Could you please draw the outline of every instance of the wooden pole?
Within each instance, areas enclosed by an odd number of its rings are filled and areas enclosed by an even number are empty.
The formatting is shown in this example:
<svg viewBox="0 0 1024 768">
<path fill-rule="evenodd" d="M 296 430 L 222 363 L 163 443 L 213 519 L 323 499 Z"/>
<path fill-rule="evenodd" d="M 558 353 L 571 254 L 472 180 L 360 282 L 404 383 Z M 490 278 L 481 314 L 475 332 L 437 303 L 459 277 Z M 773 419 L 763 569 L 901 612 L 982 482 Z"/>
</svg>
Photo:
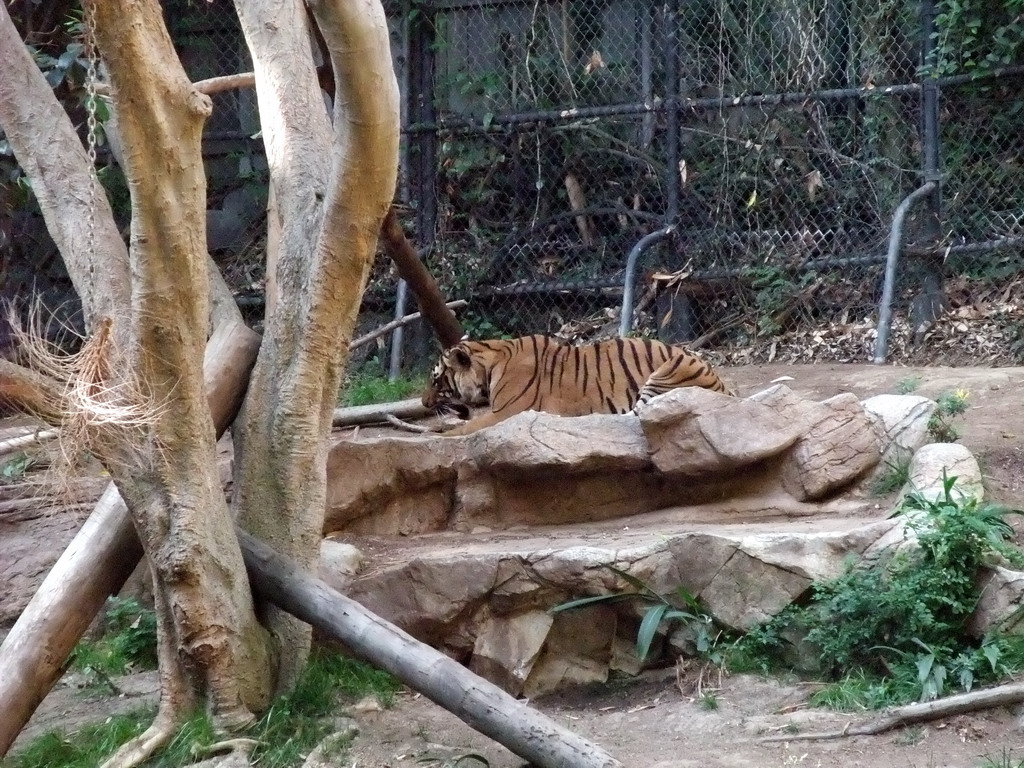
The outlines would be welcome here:
<svg viewBox="0 0 1024 768">
<path fill-rule="evenodd" d="M 242 530 L 236 529 L 254 592 L 341 643 L 370 663 L 389 672 L 414 689 L 539 768 L 622 768 L 622 764 L 599 747 L 576 735 L 438 651 L 424 644 L 306 572 L 297 564 Z"/>
<path fill-rule="evenodd" d="M 32 714 L 63 672 L 65 661 L 109 595 L 117 592 L 142 558 L 142 548 L 126 508 L 114 485 L 109 485 L 87 521 L 48 574 L 0 647 L 0 757 L 4 756 Z M 207 344 L 204 363 L 206 391 L 218 436 L 231 424 L 244 396 L 249 374 L 259 348 L 260 336 L 240 323 L 219 326 Z"/>
<path fill-rule="evenodd" d="M 452 310 L 445 305 L 445 301 L 435 280 L 427 269 L 406 237 L 393 205 L 384 219 L 381 231 L 381 241 L 384 252 L 394 261 L 399 274 L 406 282 L 415 295 L 423 316 L 431 326 L 437 338 L 443 347 L 448 348 L 458 343 L 464 335 L 462 327 Z"/>
</svg>

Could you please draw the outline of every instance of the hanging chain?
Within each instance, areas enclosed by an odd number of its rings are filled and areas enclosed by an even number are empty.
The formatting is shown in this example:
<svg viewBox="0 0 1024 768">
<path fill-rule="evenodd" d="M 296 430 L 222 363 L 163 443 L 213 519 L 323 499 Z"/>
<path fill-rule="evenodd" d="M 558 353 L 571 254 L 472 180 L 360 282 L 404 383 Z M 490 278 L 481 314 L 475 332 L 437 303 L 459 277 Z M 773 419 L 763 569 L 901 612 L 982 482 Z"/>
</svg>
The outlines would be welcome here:
<svg viewBox="0 0 1024 768">
<path fill-rule="evenodd" d="M 94 0 L 87 0 L 83 5 L 83 34 L 84 50 L 87 64 L 85 85 L 86 89 L 86 99 L 87 127 L 86 144 L 89 167 L 92 178 L 88 194 L 87 237 L 86 250 L 91 253 L 95 245 L 95 225 L 96 191 L 99 184 L 96 166 L 98 132 L 97 109 L 97 69 L 98 55 L 96 47 L 94 31 L 95 27 L 95 9 Z"/>
</svg>

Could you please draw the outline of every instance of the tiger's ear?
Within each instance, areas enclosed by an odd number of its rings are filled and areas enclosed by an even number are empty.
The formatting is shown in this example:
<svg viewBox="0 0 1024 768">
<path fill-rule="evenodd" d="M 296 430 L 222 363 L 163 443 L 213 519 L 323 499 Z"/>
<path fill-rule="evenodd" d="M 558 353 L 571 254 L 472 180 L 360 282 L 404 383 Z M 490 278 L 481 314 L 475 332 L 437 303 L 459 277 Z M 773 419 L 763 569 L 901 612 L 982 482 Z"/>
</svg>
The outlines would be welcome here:
<svg viewBox="0 0 1024 768">
<path fill-rule="evenodd" d="M 456 347 L 451 350 L 452 357 L 457 365 L 463 368 L 469 368 L 471 364 L 471 358 L 468 352 L 464 348 Z"/>
</svg>

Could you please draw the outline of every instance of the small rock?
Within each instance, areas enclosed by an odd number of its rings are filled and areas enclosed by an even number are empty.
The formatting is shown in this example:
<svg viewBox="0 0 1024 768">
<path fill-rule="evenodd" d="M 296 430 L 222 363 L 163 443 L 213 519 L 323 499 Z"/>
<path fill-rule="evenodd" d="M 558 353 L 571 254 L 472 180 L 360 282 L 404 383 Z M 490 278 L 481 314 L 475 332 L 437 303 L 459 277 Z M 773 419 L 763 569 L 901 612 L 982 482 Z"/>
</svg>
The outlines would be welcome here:
<svg viewBox="0 0 1024 768">
<path fill-rule="evenodd" d="M 469 666 L 472 671 L 489 680 L 515 696 L 520 693 L 540 653 L 555 617 L 546 611 L 533 610 L 513 616 L 491 616 L 481 627 L 477 636 Z"/>
<path fill-rule="evenodd" d="M 950 495 L 961 500 L 973 499 L 979 502 L 985 497 L 981 470 L 975 458 L 965 446 L 955 443 L 931 443 L 920 448 L 914 455 L 909 468 L 909 478 L 904 493 L 914 492 L 930 500 L 941 500 L 944 496 L 944 473 L 948 478 L 957 478 Z"/>
</svg>

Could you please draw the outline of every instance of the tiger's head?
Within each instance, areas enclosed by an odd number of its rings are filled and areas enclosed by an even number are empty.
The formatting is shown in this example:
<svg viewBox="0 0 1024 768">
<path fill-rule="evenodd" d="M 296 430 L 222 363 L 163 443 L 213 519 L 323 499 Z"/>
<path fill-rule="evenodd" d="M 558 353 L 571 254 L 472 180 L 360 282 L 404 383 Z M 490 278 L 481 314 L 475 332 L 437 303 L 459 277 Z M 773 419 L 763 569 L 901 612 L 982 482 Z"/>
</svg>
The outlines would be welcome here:
<svg viewBox="0 0 1024 768">
<path fill-rule="evenodd" d="M 440 414 L 455 414 L 464 419 L 469 417 L 471 407 L 488 405 L 489 399 L 487 375 L 484 366 L 474 359 L 472 352 L 467 343 L 463 342 L 443 351 L 432 372 L 429 384 L 422 397 L 422 402 L 424 406 Z"/>
</svg>

